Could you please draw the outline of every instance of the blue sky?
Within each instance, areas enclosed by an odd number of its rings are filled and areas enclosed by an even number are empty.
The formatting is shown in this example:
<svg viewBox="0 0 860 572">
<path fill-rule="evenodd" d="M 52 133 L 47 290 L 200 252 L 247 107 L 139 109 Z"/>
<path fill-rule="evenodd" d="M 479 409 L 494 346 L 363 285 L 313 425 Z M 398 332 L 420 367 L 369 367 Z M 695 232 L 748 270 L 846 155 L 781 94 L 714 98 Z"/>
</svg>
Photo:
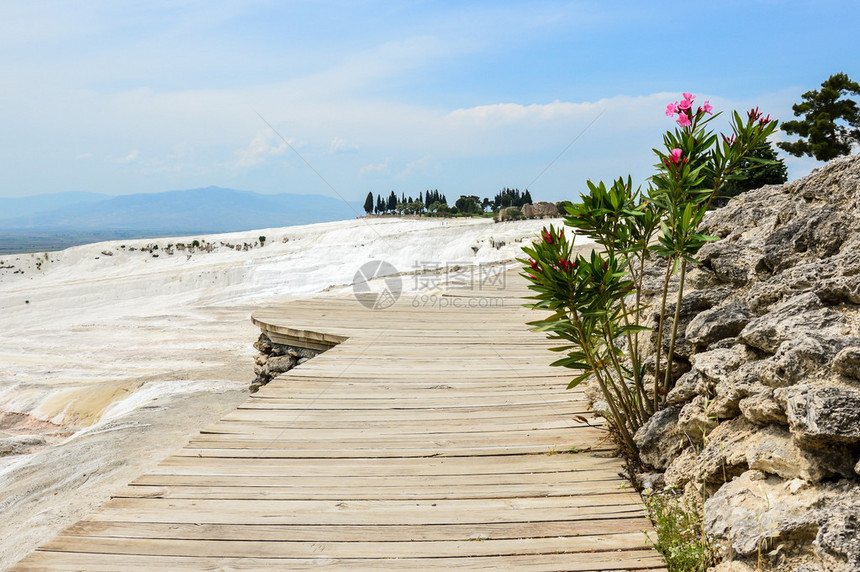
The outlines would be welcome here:
<svg viewBox="0 0 860 572">
<path fill-rule="evenodd" d="M 791 105 L 833 73 L 843 72 L 860 81 L 860 52 L 854 33 L 860 26 L 860 3 L 855 1 L 589 2 L 474 2 L 136 1 L 41 2 L 37 1 L 0 3 L 0 164 L 3 180 L 0 196 L 19 196 L 72 190 L 122 194 L 218 185 L 261 192 L 336 194 L 256 115 L 261 114 L 345 199 L 362 200 L 368 191 L 414 194 L 435 187 L 451 198 L 461 194 L 494 195 L 502 186 L 529 188 L 538 201 L 576 197 L 586 181 L 632 175 L 639 184 L 651 173 L 652 151 L 673 122 L 663 114 L 666 105 L 688 90 L 722 110 L 757 107 L 782 120 L 792 119 Z M 819 164 L 812 159 L 787 158 L 791 178 L 802 176 Z M 569 149 L 546 169 L 573 139 Z"/>
</svg>

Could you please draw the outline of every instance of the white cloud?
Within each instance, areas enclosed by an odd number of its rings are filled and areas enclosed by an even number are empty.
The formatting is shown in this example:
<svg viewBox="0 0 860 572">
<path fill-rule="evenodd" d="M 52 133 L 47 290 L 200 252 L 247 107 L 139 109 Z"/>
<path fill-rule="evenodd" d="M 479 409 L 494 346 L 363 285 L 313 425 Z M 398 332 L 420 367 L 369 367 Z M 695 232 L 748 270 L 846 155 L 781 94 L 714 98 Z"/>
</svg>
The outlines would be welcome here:
<svg viewBox="0 0 860 572">
<path fill-rule="evenodd" d="M 365 165 L 359 169 L 359 174 L 362 175 L 379 174 L 383 174 L 388 172 L 389 168 L 390 159 L 386 158 L 382 163 Z"/>
<path fill-rule="evenodd" d="M 548 104 L 536 104 L 524 105 L 512 103 L 501 103 L 454 110 L 446 115 L 446 120 L 454 122 L 468 122 L 478 125 L 494 125 L 507 124 L 525 121 L 547 121 L 572 118 L 578 117 L 589 112 L 594 113 L 600 103 L 572 103 L 557 100 Z"/>
<path fill-rule="evenodd" d="M 412 161 L 406 164 L 405 168 L 398 174 L 398 178 L 405 178 L 418 173 L 426 172 L 431 162 L 430 156 L 425 155 L 425 156 L 417 160 Z"/>
<path fill-rule="evenodd" d="M 329 153 L 335 154 L 336 153 L 346 153 L 356 151 L 360 149 L 359 145 L 351 143 L 340 137 L 334 137 L 329 146 Z"/>
<path fill-rule="evenodd" d="M 123 163 L 132 163 L 138 158 L 139 154 L 139 149 L 132 149 L 125 157 L 118 160 L 118 162 Z"/>
<path fill-rule="evenodd" d="M 258 132 L 247 148 L 238 151 L 238 158 L 235 164 L 238 167 L 249 167 L 261 164 L 272 157 L 284 154 L 288 149 L 288 143 L 282 140 L 276 140 L 276 136 L 268 132 Z M 293 145 L 292 141 L 289 145 Z"/>
</svg>

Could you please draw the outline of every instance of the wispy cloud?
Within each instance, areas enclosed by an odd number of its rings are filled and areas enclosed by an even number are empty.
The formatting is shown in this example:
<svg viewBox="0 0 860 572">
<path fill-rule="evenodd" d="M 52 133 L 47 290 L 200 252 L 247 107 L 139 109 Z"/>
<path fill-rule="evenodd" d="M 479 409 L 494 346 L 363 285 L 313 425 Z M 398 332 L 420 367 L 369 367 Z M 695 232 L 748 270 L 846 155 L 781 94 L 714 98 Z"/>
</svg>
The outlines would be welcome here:
<svg viewBox="0 0 860 572">
<path fill-rule="evenodd" d="M 363 166 L 359 169 L 359 175 L 383 174 L 388 172 L 389 168 L 390 159 L 386 157 L 386 160 L 381 163 L 374 164 L 370 164 Z"/>
<path fill-rule="evenodd" d="M 513 103 L 498 103 L 454 110 L 447 115 L 446 119 L 453 122 L 468 122 L 478 125 L 497 125 L 521 122 L 551 121 L 581 116 L 586 113 L 593 113 L 600 104 L 592 103 L 576 103 L 557 101 L 547 104 L 536 104 L 524 105 Z"/>
<path fill-rule="evenodd" d="M 427 171 L 431 163 L 431 159 L 429 155 L 425 155 L 424 157 L 407 163 L 405 167 L 397 176 L 401 179 L 415 175 L 415 174 Z"/>
<path fill-rule="evenodd" d="M 118 160 L 119 163 L 131 163 L 137 160 L 140 153 L 138 149 L 133 149 L 124 157 Z"/>
<path fill-rule="evenodd" d="M 250 143 L 247 148 L 238 151 L 238 158 L 235 163 L 236 166 L 242 168 L 260 165 L 272 157 L 282 155 L 288 150 L 288 144 L 282 140 L 277 139 L 276 135 L 270 132 L 259 132 Z M 290 145 L 297 146 L 294 142 L 290 140 Z"/>
<path fill-rule="evenodd" d="M 329 153 L 335 154 L 338 153 L 347 153 L 356 151 L 360 149 L 359 145 L 351 143 L 340 137 L 335 137 L 331 142 L 329 146 Z"/>
</svg>

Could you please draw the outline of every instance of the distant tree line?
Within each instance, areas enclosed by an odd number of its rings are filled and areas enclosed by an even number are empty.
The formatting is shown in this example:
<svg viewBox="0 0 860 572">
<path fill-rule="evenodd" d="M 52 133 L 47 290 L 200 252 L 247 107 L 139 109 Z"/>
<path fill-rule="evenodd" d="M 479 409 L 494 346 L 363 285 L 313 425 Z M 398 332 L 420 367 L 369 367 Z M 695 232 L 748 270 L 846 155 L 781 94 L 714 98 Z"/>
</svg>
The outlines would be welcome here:
<svg viewBox="0 0 860 572">
<path fill-rule="evenodd" d="M 493 204 L 496 210 L 502 208 L 511 206 L 520 208 L 526 204 L 532 204 L 532 198 L 528 190 L 521 194 L 518 189 L 503 188 L 494 198 Z"/>
<path fill-rule="evenodd" d="M 363 206 L 366 214 L 397 214 L 435 216 L 474 215 L 497 211 L 501 208 L 512 206 L 519 207 L 533 202 L 529 191 L 522 192 L 518 189 L 503 188 L 492 200 L 474 195 L 462 195 L 455 201 L 453 205 L 449 205 L 446 196 L 436 189 L 420 192 L 417 199 L 403 193 L 398 197 L 393 189 L 388 195 L 368 193 Z"/>
</svg>

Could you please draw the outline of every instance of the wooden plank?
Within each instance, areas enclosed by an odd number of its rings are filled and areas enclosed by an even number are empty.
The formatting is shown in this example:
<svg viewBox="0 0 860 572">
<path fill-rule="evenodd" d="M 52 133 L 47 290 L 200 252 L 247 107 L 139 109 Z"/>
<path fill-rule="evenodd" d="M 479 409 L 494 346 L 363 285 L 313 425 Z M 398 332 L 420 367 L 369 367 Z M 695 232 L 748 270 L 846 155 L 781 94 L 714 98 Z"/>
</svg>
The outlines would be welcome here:
<svg viewBox="0 0 860 572">
<path fill-rule="evenodd" d="M 605 482 L 614 490 L 624 490 L 625 483 L 619 484 L 617 468 L 574 470 L 566 472 L 545 473 L 541 472 L 529 473 L 472 474 L 460 475 L 435 475 L 430 482 L 425 475 L 375 476 L 362 477 L 351 475 L 323 476 L 306 476 L 285 474 L 257 475 L 216 474 L 212 475 L 157 474 L 149 473 L 135 479 L 129 486 L 190 487 L 244 486 L 250 489 L 258 487 L 278 487 L 292 489 L 310 495 L 349 490 L 355 491 L 362 490 L 379 491 L 382 495 L 392 490 L 408 491 L 414 494 L 435 494 L 439 491 L 453 492 L 455 484 L 460 491 L 472 489 L 484 493 L 499 487 L 520 487 L 524 490 L 537 486 L 546 490 L 559 490 L 588 483 L 595 485 Z M 123 496 L 121 491 L 114 496 Z"/>
<path fill-rule="evenodd" d="M 394 526 L 366 524 L 358 525 L 340 525 L 335 527 L 292 525 L 262 525 L 154 523 L 80 521 L 63 533 L 68 536 L 143 538 L 160 538 L 224 540 L 239 540 L 250 535 L 258 541 L 286 541 L 325 542 L 336 538 L 342 542 L 360 542 L 377 540 L 384 538 L 390 541 L 420 541 L 463 540 L 479 541 L 497 539 L 548 538 L 567 536 L 591 536 L 624 532 L 636 532 L 650 528 L 650 521 L 644 518 L 622 520 L 609 518 L 575 521 L 532 522 L 430 525 L 426 524 L 415 525 L 403 524 Z"/>
<path fill-rule="evenodd" d="M 497 294 L 495 308 L 414 308 L 402 299 L 391 311 L 369 311 L 351 299 L 302 300 L 256 312 L 253 321 L 275 338 L 315 345 L 338 344 L 273 381 L 232 412 L 191 439 L 186 447 L 122 489 L 98 510 L 23 560 L 14 570 L 247 570 L 337 568 L 411 570 L 462 569 L 585 570 L 664 570 L 662 557 L 645 545 L 644 530 L 651 530 L 640 499 L 620 476 L 621 460 L 605 454 L 614 447 L 587 408 L 581 389 L 565 390 L 571 374 L 548 366 L 551 342 L 529 332 L 525 322 L 534 317 L 519 305 L 526 290 L 519 279 L 510 277 L 511 289 Z M 484 294 L 457 290 L 447 302 L 484 303 Z"/>
<path fill-rule="evenodd" d="M 564 485 L 556 484 L 549 485 L 537 484 L 530 486 L 516 484 L 492 486 L 484 484 L 469 486 L 450 484 L 446 486 L 395 486 L 389 487 L 368 485 L 361 487 L 337 485 L 314 488 L 308 485 L 298 486 L 249 486 L 243 483 L 228 485 L 222 483 L 212 486 L 163 486 L 131 485 L 113 494 L 114 498 L 204 499 L 227 500 L 257 499 L 262 500 L 334 500 L 339 501 L 362 500 L 457 500 L 566 497 L 615 493 L 619 490 L 617 482 L 613 480 L 578 481 Z"/>
<path fill-rule="evenodd" d="M 269 475 L 301 475 L 305 476 L 344 475 L 371 477 L 383 477 L 420 476 L 431 478 L 446 475 L 465 475 L 559 473 L 577 469 L 586 470 L 592 467 L 612 467 L 620 473 L 622 467 L 617 458 L 602 459 L 571 454 L 544 455 L 519 455 L 475 458 L 465 457 L 435 458 L 397 458 L 387 459 L 382 463 L 371 458 L 343 459 L 257 459 L 252 462 L 238 458 L 205 458 L 175 455 L 167 458 L 152 470 L 149 474 L 232 474 L 240 476 Z M 619 478 L 619 484 L 627 482 Z"/>
<path fill-rule="evenodd" d="M 590 536 L 564 536 L 547 538 L 508 539 L 472 541 L 468 540 L 440 541 L 370 541 L 354 542 L 332 541 L 311 542 L 290 540 L 272 541 L 258 541 L 250 535 L 240 540 L 176 539 L 69 536 L 58 536 L 44 546 L 45 550 L 60 552 L 95 552 L 105 554 L 149 554 L 157 556 L 208 556 L 214 553 L 226 558 L 307 558 L 316 557 L 378 559 L 393 558 L 434 558 L 540 554 L 548 552 L 565 553 L 628 550 L 641 548 L 645 537 L 641 531 Z"/>
<path fill-rule="evenodd" d="M 144 555 L 89 554 L 39 551 L 10 570 L 21 572 L 77 572 L 81 570 L 96 572 L 131 572 L 159 570 L 212 570 L 229 571 L 252 570 L 288 570 L 293 571 L 318 570 L 322 567 L 359 570 L 364 569 L 412 571 L 419 570 L 448 570 L 452 569 L 483 570 L 513 569 L 531 572 L 544 572 L 562 570 L 570 572 L 595 572 L 603 570 L 617 570 L 662 572 L 666 570 L 662 559 L 654 550 L 640 549 L 620 552 L 585 552 L 576 554 L 574 559 L 570 554 L 542 554 L 538 555 L 450 558 L 410 558 L 369 560 L 349 558 L 339 559 L 324 557 L 278 559 L 274 558 L 229 558 L 211 555 L 200 557 L 179 557 Z"/>
<path fill-rule="evenodd" d="M 416 524 L 479 523 L 594 519 L 594 518 L 642 516 L 642 506 L 637 496 L 629 493 L 612 493 L 592 496 L 536 498 L 444 500 L 313 501 L 309 500 L 244 500 L 113 498 L 88 519 L 95 521 L 116 521 L 178 523 L 242 524 L 295 524 L 318 525 L 357 524 Z"/>
</svg>

